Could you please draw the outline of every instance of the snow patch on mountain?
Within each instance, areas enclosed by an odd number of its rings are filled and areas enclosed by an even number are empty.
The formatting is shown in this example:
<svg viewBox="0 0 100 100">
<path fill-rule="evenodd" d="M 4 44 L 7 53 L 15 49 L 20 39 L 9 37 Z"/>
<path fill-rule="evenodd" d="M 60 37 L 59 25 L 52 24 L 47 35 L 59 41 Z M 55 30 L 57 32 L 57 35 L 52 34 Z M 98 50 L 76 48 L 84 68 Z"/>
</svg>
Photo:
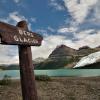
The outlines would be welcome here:
<svg viewBox="0 0 100 100">
<path fill-rule="evenodd" d="M 100 60 L 100 51 L 98 52 L 96 52 L 82 58 L 76 65 L 75 67 L 74 65 L 74 68 L 81 67 L 87 65 L 92 64 Z"/>
</svg>

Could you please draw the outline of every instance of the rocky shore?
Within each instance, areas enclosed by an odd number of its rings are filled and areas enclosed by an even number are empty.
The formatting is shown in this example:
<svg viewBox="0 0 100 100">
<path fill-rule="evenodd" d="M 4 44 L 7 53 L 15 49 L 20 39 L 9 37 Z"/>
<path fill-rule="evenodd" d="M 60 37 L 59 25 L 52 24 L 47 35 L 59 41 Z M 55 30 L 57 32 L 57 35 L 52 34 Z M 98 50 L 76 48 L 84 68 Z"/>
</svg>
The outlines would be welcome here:
<svg viewBox="0 0 100 100">
<path fill-rule="evenodd" d="M 36 81 L 37 91 L 38 89 L 38 99 L 41 100 L 100 100 L 100 77 L 82 77 L 84 78 L 80 77 L 54 77 L 49 81 Z M 20 81 L 18 80 L 12 80 L 12 83 L 9 85 L 5 85 L 7 86 L 0 85 L 0 100 L 22 100 L 21 89 L 20 85 Z"/>
</svg>

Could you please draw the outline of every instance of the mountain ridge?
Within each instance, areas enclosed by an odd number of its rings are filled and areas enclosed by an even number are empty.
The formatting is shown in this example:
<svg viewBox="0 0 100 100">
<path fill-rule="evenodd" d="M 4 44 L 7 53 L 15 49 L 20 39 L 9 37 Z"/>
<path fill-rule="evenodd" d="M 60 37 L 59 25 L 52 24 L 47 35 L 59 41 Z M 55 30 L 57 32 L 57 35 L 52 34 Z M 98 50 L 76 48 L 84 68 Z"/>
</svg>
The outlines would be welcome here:
<svg viewBox="0 0 100 100">
<path fill-rule="evenodd" d="M 81 58 L 95 52 L 100 51 L 100 46 L 99 46 L 95 48 L 91 48 L 87 46 L 80 47 L 78 50 L 72 48 L 62 44 L 62 45 L 57 46 L 48 57 L 47 59 L 42 58 L 40 57 L 33 60 L 33 65 L 36 66 L 32 69 L 36 68 L 34 69 L 52 69 L 67 68 L 73 68 L 73 66 L 75 66 L 78 61 L 80 61 Z M 4 67 L 4 69 L 19 69 L 19 66 L 15 64 L 11 64 L 11 65 Z M 1 68 L 3 68 L 2 66 Z"/>
<path fill-rule="evenodd" d="M 36 69 L 49 69 L 64 68 L 73 68 L 73 67 L 81 58 L 90 54 L 96 52 L 100 50 L 100 47 L 92 48 L 91 48 L 87 46 L 80 47 L 78 50 L 74 49 L 62 44 L 62 45 L 56 47 L 44 62 L 42 62 L 39 66 L 38 65 Z"/>
</svg>

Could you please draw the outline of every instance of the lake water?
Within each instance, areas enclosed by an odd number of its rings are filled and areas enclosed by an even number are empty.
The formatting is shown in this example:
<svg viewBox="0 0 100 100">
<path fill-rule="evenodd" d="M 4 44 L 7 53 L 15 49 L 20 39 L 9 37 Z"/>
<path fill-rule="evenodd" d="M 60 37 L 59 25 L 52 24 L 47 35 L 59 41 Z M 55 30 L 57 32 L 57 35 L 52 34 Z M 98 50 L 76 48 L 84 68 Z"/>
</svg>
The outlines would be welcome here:
<svg viewBox="0 0 100 100">
<path fill-rule="evenodd" d="M 35 70 L 35 75 L 41 75 L 56 76 L 72 76 L 83 77 L 96 76 L 100 76 L 100 69 L 59 69 L 55 70 Z M 4 76 L 5 75 L 12 76 L 10 77 L 15 78 L 19 79 L 20 78 L 20 74 L 19 70 L 6 70 L 4 71 L 0 71 L 0 78 L 1 80 Z"/>
</svg>

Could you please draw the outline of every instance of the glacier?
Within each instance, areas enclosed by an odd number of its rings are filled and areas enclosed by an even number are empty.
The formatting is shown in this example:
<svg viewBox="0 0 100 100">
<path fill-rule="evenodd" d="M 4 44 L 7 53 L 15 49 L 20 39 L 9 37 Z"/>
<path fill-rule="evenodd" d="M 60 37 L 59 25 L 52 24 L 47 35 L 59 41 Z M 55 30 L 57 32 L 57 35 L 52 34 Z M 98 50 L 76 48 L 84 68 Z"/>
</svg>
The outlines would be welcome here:
<svg viewBox="0 0 100 100">
<path fill-rule="evenodd" d="M 81 67 L 84 66 L 95 63 L 98 61 L 100 61 L 100 51 L 90 54 L 89 55 L 82 58 L 81 59 L 73 68 Z"/>
</svg>

